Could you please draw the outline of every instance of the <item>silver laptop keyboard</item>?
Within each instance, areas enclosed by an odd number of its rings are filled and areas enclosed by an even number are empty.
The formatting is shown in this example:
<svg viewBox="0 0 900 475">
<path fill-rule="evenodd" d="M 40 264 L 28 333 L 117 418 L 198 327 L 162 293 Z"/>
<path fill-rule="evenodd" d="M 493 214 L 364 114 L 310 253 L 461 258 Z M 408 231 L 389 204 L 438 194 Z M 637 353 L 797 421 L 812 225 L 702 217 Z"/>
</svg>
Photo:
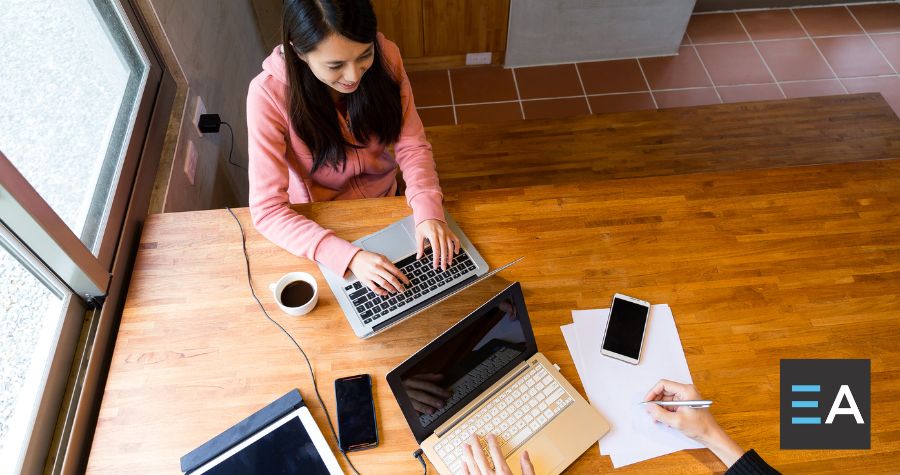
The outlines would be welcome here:
<svg viewBox="0 0 900 475">
<path fill-rule="evenodd" d="M 544 366 L 536 365 L 528 370 L 504 389 L 492 397 L 474 412 L 473 416 L 460 423 L 450 431 L 443 435 L 441 439 L 435 446 L 435 450 L 452 473 L 461 473 L 464 460 L 462 453 L 462 445 L 467 442 L 473 433 L 483 437 L 490 433 L 496 434 L 504 458 L 515 451 L 572 403 L 573 399 L 556 379 L 552 377 Z M 486 450 L 486 442 L 482 439 L 482 449 Z"/>
<path fill-rule="evenodd" d="M 382 297 L 358 281 L 344 288 L 363 323 L 369 324 L 401 312 L 459 282 L 466 279 L 475 272 L 476 266 L 464 250 L 453 256 L 453 260 L 446 270 L 434 270 L 433 265 L 433 255 L 430 247 L 425 250 L 423 257 L 417 260 L 413 254 L 396 262 L 395 265 L 406 275 L 410 282 L 404 292 L 392 294 Z"/>
<path fill-rule="evenodd" d="M 423 414 L 418 417 L 422 426 L 426 427 L 457 403 L 462 400 L 489 378 L 509 363 L 523 352 L 510 348 L 503 348 L 493 354 L 447 388 L 452 393 L 450 398 L 445 401 L 443 406 L 432 414 Z"/>
</svg>

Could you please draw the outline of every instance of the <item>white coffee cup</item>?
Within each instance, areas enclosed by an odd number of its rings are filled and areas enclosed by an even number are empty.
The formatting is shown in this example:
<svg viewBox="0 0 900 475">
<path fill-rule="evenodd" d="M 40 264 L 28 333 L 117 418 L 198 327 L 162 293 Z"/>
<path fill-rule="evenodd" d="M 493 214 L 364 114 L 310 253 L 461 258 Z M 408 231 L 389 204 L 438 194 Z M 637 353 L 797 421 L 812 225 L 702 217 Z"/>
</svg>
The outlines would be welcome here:
<svg viewBox="0 0 900 475">
<path fill-rule="evenodd" d="M 283 276 L 275 283 L 270 284 L 268 288 L 272 291 L 276 302 L 281 310 L 287 314 L 293 316 L 301 316 L 310 312 L 316 305 L 318 301 L 318 288 L 316 280 L 313 276 L 305 272 L 291 272 Z M 289 285 L 298 281 L 302 281 L 308 283 L 312 288 L 312 297 L 305 303 L 299 306 L 295 307 L 285 305 L 281 299 L 283 290 Z"/>
</svg>

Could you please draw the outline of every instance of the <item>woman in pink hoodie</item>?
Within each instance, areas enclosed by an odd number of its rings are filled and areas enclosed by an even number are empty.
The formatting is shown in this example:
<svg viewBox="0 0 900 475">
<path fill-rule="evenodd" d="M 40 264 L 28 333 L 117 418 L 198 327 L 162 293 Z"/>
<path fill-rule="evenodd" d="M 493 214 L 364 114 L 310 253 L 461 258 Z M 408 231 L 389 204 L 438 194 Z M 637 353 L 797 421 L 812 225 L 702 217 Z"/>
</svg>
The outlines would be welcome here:
<svg viewBox="0 0 900 475">
<path fill-rule="evenodd" d="M 415 219 L 418 253 L 421 258 L 426 238 L 434 250 L 434 267 L 446 268 L 459 250 L 459 239 L 446 225 L 441 193 L 430 144 L 426 140 L 423 125 L 416 111 L 409 82 L 396 45 L 377 32 L 376 18 L 369 0 L 286 0 L 283 7 L 282 42 L 263 63 L 263 72 L 250 82 L 247 101 L 249 144 L 249 203 L 254 225 L 267 238 L 292 253 L 315 260 L 342 276 L 349 271 L 380 295 L 401 291 L 409 279 L 384 256 L 362 250 L 290 208 L 291 203 L 393 196 L 397 194 L 396 170 L 398 165 L 406 185 L 405 196 Z M 386 149 L 393 144 L 394 156 Z"/>
</svg>

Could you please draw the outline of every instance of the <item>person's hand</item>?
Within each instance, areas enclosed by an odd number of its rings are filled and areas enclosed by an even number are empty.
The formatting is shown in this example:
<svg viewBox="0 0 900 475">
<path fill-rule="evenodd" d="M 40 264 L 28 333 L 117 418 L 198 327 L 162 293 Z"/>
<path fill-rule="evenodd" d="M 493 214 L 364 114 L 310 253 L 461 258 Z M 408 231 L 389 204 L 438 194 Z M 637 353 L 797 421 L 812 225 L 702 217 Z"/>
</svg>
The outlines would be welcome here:
<svg viewBox="0 0 900 475">
<path fill-rule="evenodd" d="M 425 244 L 424 242 L 426 238 L 432 247 L 434 261 L 432 266 L 436 269 L 440 268 L 445 271 L 452 262 L 453 255 L 458 253 L 460 249 L 460 240 L 450 229 L 445 222 L 435 219 L 429 219 L 423 221 L 416 226 L 417 259 L 421 258 L 424 254 Z"/>
<path fill-rule="evenodd" d="M 446 400 L 451 397 L 451 393 L 437 384 L 436 383 L 444 379 L 444 375 L 433 373 L 426 373 L 424 374 L 415 375 L 408 379 L 403 380 L 402 383 L 411 401 L 413 406 L 419 413 L 431 415 L 438 409 L 442 408 Z"/>
<path fill-rule="evenodd" d="M 405 291 L 404 284 L 409 284 L 408 278 L 389 260 L 385 256 L 360 249 L 354 256 L 348 266 L 350 270 L 362 283 L 370 288 L 378 295 L 385 296 L 391 293 Z"/>
<path fill-rule="evenodd" d="M 495 436 L 489 433 L 486 438 L 492 463 L 485 456 L 477 435 L 473 434 L 471 438 L 462 446 L 464 459 L 463 470 L 465 475 L 511 475 L 511 471 L 502 454 Z M 522 475 L 534 475 L 534 469 L 529 457 L 527 451 L 523 451 L 520 457 L 520 463 Z M 494 469 L 490 470 L 493 464 Z"/>
<path fill-rule="evenodd" d="M 681 431 L 686 436 L 698 441 L 709 448 L 729 467 L 743 455 L 743 451 L 724 431 L 716 421 L 709 409 L 696 409 L 684 406 L 676 407 L 664 407 L 653 404 L 647 404 L 646 408 L 654 420 Z M 702 396 L 693 385 L 684 384 L 666 380 L 660 380 L 645 396 L 644 401 L 662 401 L 701 400 Z"/>
</svg>

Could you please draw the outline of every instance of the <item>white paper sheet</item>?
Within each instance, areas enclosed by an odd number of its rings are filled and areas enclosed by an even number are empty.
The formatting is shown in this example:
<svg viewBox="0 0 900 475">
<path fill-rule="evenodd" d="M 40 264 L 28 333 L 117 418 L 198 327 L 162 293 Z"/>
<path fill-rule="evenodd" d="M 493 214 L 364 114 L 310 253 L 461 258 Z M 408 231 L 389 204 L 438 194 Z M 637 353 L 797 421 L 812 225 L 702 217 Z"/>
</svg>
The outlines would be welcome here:
<svg viewBox="0 0 900 475">
<path fill-rule="evenodd" d="M 573 311 L 573 324 L 561 328 L 590 402 L 610 421 L 611 429 L 600 441 L 600 454 L 611 456 L 614 467 L 619 467 L 684 449 L 704 447 L 702 445 L 684 436 L 678 431 L 653 422 L 640 403 L 646 393 L 658 380 L 663 378 L 686 383 L 692 381 L 672 313 L 668 305 L 653 305 L 640 364 L 633 365 L 601 355 L 600 347 L 608 316 L 608 309 L 580 311 Z"/>
</svg>

